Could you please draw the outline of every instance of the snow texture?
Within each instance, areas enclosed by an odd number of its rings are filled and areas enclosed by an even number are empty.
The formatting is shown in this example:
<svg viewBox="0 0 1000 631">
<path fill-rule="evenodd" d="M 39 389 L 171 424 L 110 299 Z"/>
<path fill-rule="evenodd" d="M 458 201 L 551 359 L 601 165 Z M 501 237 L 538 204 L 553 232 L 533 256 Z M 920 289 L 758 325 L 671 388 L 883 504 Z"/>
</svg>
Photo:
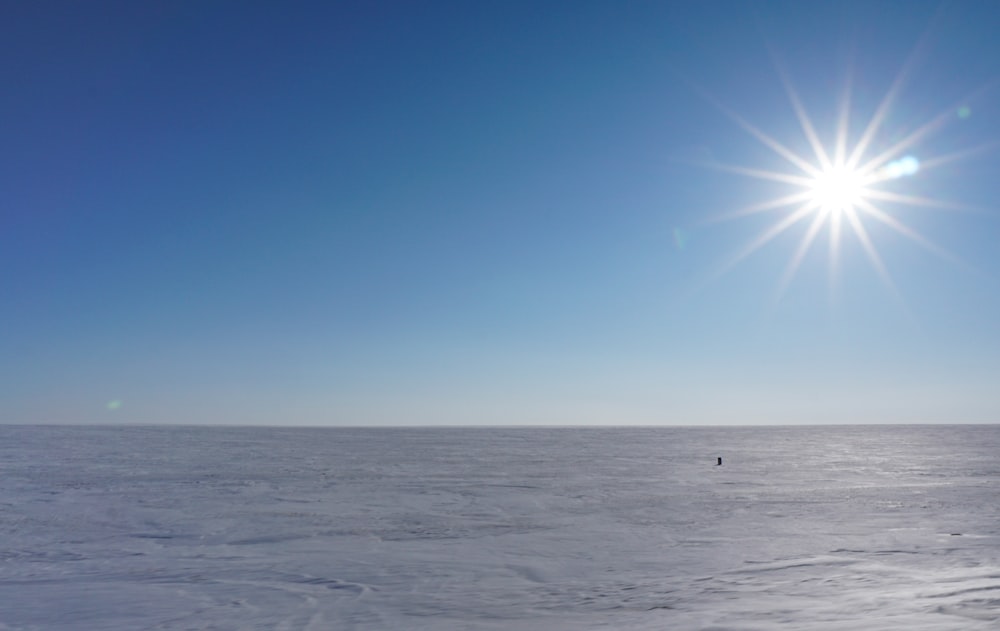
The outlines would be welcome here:
<svg viewBox="0 0 1000 631">
<path fill-rule="evenodd" d="M 1000 426 L 866 426 L 766 428 L 352 429 L 0 426 L 0 630 L 250 629 L 619 630 L 981 630 L 1000 628 Z"/>
</svg>

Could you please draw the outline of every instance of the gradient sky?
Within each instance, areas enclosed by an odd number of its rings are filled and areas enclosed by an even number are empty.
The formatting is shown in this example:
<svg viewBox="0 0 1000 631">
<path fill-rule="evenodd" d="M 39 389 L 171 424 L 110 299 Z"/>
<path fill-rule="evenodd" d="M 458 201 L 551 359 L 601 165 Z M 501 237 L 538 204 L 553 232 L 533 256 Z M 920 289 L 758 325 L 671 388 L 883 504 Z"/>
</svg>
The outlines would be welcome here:
<svg viewBox="0 0 1000 631">
<path fill-rule="evenodd" d="M 999 141 L 1000 4 L 900 2 L 7 2 L 0 13 L 0 296 L 0 423 L 223 423 L 293 425 L 992 422 L 1000 421 L 1000 176 L 1000 152 L 983 149 L 933 167 L 934 159 Z M 810 223 L 796 224 L 733 266 L 726 263 L 793 209 L 776 209 L 725 221 L 719 216 L 800 189 L 712 167 L 718 163 L 802 175 L 795 166 L 742 127 L 733 114 L 812 162 L 812 151 L 781 79 L 783 67 L 825 146 L 832 148 L 843 87 L 851 84 L 850 143 L 856 142 L 895 80 L 903 81 L 870 144 L 872 156 L 935 119 L 941 124 L 903 152 L 929 167 L 886 184 L 886 190 L 950 202 L 950 208 L 879 201 L 877 206 L 959 260 L 950 260 L 881 221 L 864 223 L 891 281 L 891 289 L 853 233 L 844 230 L 834 276 L 824 228 L 782 292 L 781 281 Z"/>
</svg>

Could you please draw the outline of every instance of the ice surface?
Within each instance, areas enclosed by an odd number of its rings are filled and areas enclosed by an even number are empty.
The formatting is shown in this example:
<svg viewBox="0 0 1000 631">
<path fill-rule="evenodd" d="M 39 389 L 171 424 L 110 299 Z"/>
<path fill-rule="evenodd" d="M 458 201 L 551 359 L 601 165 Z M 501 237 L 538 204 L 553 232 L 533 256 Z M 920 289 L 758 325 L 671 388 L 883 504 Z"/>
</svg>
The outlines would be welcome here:
<svg viewBox="0 0 1000 631">
<path fill-rule="evenodd" d="M 1000 426 L 898 426 L 766 428 L 412 429 L 328 429 L 0 426 L 0 629 L 80 630 L 95 629 L 438 629 L 859 630 L 971 630 L 1000 628 Z"/>
</svg>

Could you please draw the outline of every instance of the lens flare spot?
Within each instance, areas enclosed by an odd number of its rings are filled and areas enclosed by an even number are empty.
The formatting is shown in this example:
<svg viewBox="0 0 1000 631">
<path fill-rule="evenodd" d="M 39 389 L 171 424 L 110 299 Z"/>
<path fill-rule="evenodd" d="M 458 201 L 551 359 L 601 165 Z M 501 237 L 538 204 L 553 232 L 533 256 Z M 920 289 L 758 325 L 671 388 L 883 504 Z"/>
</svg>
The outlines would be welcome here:
<svg viewBox="0 0 1000 631">
<path fill-rule="evenodd" d="M 121 408 L 122 404 L 122 401 L 117 399 L 111 401 L 107 403 L 107 408 L 112 411 Z"/>
<path fill-rule="evenodd" d="M 680 228 L 675 227 L 673 230 L 673 238 L 676 249 L 683 252 L 690 237 L 688 232 Z"/>
<path fill-rule="evenodd" d="M 957 110 L 957 114 L 959 118 L 964 119 L 968 119 L 971 115 L 971 108 L 967 106 L 962 106 Z"/>
<path fill-rule="evenodd" d="M 919 171 L 920 165 L 919 160 L 911 155 L 909 155 L 889 163 L 883 169 L 886 177 L 894 179 L 906 176 L 911 176 L 915 174 Z"/>
</svg>

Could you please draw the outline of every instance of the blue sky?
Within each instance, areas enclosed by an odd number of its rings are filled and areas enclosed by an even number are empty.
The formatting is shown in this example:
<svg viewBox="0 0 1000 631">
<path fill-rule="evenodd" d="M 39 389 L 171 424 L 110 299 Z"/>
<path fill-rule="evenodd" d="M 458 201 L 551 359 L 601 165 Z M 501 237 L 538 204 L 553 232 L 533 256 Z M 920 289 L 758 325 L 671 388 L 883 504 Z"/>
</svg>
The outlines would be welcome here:
<svg viewBox="0 0 1000 631">
<path fill-rule="evenodd" d="M 0 162 L 0 423 L 223 423 L 291 425 L 996 422 L 1000 417 L 1000 261 L 996 253 L 999 152 L 983 149 L 933 167 L 934 160 L 1000 140 L 997 28 L 1000 10 L 993 2 L 691 2 L 23 3 L 5 6 L 0 24 L 0 69 L 4 77 Z M 851 85 L 849 144 L 856 143 L 896 79 L 900 86 L 867 148 L 872 157 L 935 119 L 940 125 L 901 152 L 929 167 L 883 184 L 886 191 L 947 202 L 950 208 L 877 200 L 878 208 L 959 260 L 949 260 L 888 224 L 868 218 L 863 224 L 891 282 L 883 280 L 858 236 L 844 228 L 833 282 L 825 226 L 782 291 L 779 287 L 811 220 L 799 222 L 729 268 L 725 263 L 793 210 L 791 206 L 718 222 L 725 214 L 802 188 L 719 169 L 718 164 L 801 175 L 800 170 L 749 132 L 727 110 L 810 161 L 816 161 L 781 79 L 782 67 L 825 147 L 832 152 L 843 86 Z"/>
</svg>

